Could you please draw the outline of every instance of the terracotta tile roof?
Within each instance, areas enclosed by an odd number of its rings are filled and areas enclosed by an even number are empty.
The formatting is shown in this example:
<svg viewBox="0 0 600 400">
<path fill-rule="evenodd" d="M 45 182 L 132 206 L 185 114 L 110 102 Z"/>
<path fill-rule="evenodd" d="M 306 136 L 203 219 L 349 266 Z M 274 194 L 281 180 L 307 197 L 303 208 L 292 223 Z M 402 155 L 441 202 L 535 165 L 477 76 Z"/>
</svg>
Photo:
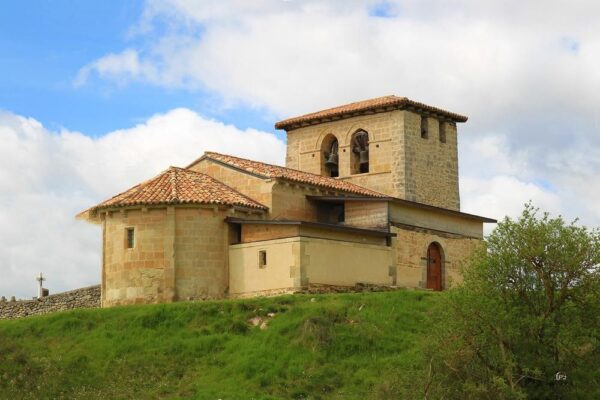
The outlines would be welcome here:
<svg viewBox="0 0 600 400">
<path fill-rule="evenodd" d="M 83 212 L 89 211 L 93 212 L 100 209 L 127 206 L 140 205 L 186 204 L 212 204 L 232 206 L 239 206 L 267 210 L 265 206 L 245 196 L 234 189 L 207 175 L 193 171 L 175 167 L 171 167 L 157 176 L 139 184 L 122 193 L 115 196 Z"/>
<path fill-rule="evenodd" d="M 385 195 L 345 181 L 336 179 L 293 169 L 231 156 L 213 152 L 206 152 L 202 158 L 208 158 L 237 168 L 247 172 L 256 174 L 264 177 L 273 179 L 278 178 L 300 183 L 307 184 L 329 189 L 373 197 L 388 197 Z M 195 161 L 190 166 L 196 163 Z"/>
<path fill-rule="evenodd" d="M 447 111 L 431 106 L 411 100 L 405 97 L 400 97 L 393 95 L 351 103 L 287 119 L 276 123 L 274 128 L 289 130 L 295 129 L 307 125 L 311 125 L 329 121 L 333 119 L 343 119 L 371 112 L 384 111 L 388 111 L 388 109 L 401 109 L 412 108 L 423 111 L 442 116 L 456 122 L 466 122 L 468 117 Z"/>
</svg>

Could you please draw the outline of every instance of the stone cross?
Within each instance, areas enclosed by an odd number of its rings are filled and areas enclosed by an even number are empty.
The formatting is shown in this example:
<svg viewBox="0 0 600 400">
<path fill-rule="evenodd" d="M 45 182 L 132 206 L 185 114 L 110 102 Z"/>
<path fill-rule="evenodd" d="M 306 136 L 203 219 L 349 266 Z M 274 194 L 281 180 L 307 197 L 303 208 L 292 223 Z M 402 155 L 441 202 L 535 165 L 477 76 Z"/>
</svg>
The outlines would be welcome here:
<svg viewBox="0 0 600 400">
<path fill-rule="evenodd" d="M 41 272 L 40 272 L 39 276 L 36 279 L 39 283 L 38 298 L 42 298 L 43 296 L 43 281 L 47 280 L 46 279 Z"/>
</svg>

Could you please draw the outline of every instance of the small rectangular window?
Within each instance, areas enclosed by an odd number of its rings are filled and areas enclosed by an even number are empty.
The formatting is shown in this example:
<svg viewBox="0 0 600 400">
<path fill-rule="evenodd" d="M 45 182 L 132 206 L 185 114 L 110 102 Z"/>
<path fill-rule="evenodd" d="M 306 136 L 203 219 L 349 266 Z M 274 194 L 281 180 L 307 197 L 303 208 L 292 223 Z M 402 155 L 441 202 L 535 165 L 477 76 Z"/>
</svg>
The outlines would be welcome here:
<svg viewBox="0 0 600 400">
<path fill-rule="evenodd" d="M 421 118 L 421 138 L 426 139 L 428 138 L 428 121 L 427 117 L 423 116 Z"/>
<path fill-rule="evenodd" d="M 265 268 L 267 265 L 267 254 L 266 250 L 260 250 L 259 253 L 259 268 Z"/>
<path fill-rule="evenodd" d="M 129 248 L 134 248 L 135 240 L 135 233 L 134 228 L 127 228 L 126 231 L 126 247 Z"/>
<path fill-rule="evenodd" d="M 441 143 L 446 143 L 446 124 L 444 121 L 440 121 L 439 124 L 439 139 Z"/>
</svg>

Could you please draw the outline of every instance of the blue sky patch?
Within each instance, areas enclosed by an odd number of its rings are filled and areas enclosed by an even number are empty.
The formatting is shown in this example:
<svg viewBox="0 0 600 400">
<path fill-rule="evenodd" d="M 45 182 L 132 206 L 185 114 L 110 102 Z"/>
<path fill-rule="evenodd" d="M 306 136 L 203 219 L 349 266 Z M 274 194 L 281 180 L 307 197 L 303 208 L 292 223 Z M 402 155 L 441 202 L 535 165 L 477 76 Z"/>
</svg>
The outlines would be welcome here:
<svg viewBox="0 0 600 400">
<path fill-rule="evenodd" d="M 266 119 L 264 110 L 236 106 L 235 110 L 210 108 L 211 94 L 201 90 L 171 89 L 140 83 L 118 85 L 92 76 L 84 85 L 73 85 L 79 70 L 87 64 L 109 53 L 118 52 L 130 47 L 139 48 L 148 42 L 148 34 L 138 35 L 132 34 L 132 27 L 138 23 L 145 2 L 138 0 L 106 0 L 99 2 L 81 2 L 66 0 L 55 0 L 51 2 L 37 2 L 35 7 L 26 2 L 11 2 L 3 4 L 0 18 L 0 109 L 37 119 L 51 130 L 69 129 L 93 136 L 100 136 L 108 132 L 133 126 L 144 121 L 150 116 L 180 107 L 186 107 L 204 116 L 232 124 L 241 129 L 253 128 L 274 132 L 273 119 Z M 158 37 L 170 28 L 158 19 L 153 21 L 150 39 Z"/>
<path fill-rule="evenodd" d="M 369 15 L 373 17 L 386 18 L 393 18 L 397 16 L 398 12 L 397 7 L 387 2 L 381 2 L 372 7 L 369 11 Z"/>
</svg>

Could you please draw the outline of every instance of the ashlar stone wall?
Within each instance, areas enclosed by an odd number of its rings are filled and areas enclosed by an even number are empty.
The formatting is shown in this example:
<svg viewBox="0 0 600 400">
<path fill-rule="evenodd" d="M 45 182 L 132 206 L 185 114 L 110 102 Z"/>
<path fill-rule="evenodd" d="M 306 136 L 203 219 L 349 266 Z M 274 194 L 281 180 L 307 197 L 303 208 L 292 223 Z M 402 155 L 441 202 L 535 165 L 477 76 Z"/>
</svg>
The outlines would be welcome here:
<svg viewBox="0 0 600 400">
<path fill-rule="evenodd" d="M 426 138 L 421 137 L 422 121 L 421 115 L 404 110 L 404 143 L 397 143 L 398 148 L 404 147 L 405 167 L 404 183 L 405 187 L 405 199 L 448 209 L 459 210 L 460 206 L 458 176 L 457 133 L 456 124 L 451 122 L 441 122 L 437 118 L 426 117 L 427 131 Z M 440 138 L 440 123 L 445 131 L 445 143 Z"/>
<path fill-rule="evenodd" d="M 174 269 L 175 245 L 175 207 L 114 211 L 101 216 L 103 227 L 103 260 L 102 279 L 103 293 L 102 306 L 126 304 L 168 302 L 175 300 L 175 273 Z M 127 228 L 133 228 L 135 238 L 133 248 L 127 248 L 126 235 Z"/>
<path fill-rule="evenodd" d="M 374 229 L 387 230 L 389 218 L 388 211 L 388 203 L 385 201 L 347 201 L 345 204 L 345 223 L 350 226 L 363 228 Z"/>
<path fill-rule="evenodd" d="M 223 221 L 229 213 L 224 210 L 200 208 L 176 208 L 175 265 L 175 300 L 185 300 L 215 298 L 223 298 L 226 294 L 228 283 L 227 268 L 228 246 L 228 225 Z"/>
<path fill-rule="evenodd" d="M 66 292 L 54 294 L 39 299 L 29 300 L 8 301 L 4 298 L 0 298 L 0 319 L 14 319 L 21 318 L 33 315 L 38 315 L 73 309 L 86 308 L 96 308 L 100 307 L 101 290 L 100 285 L 95 285 Z"/>
<path fill-rule="evenodd" d="M 408 200 L 454 210 L 460 210 L 458 178 L 457 128 L 455 123 L 428 116 L 425 120 L 427 125 L 427 133 L 426 138 L 421 137 L 422 115 L 405 109 L 360 116 L 295 129 L 287 132 L 287 146 L 286 165 L 289 167 L 325 176 L 323 143 L 330 141 L 333 135 L 339 142 L 339 178 L 382 193 Z M 369 173 L 352 174 L 352 136 L 359 128 L 369 133 Z M 445 134 L 440 139 L 440 125 Z"/>
<path fill-rule="evenodd" d="M 461 268 L 477 248 L 484 243 L 479 239 L 425 229 L 408 229 L 392 226 L 390 231 L 398 235 L 392 240 L 393 262 L 396 268 L 396 285 L 404 287 L 425 288 L 427 280 L 427 249 L 431 243 L 436 243 L 442 248 L 442 288 L 446 289 L 462 282 Z"/>
<path fill-rule="evenodd" d="M 223 165 L 211 159 L 203 159 L 188 168 L 191 170 L 206 174 L 235 189 L 241 193 L 266 206 L 272 209 L 272 186 L 276 183 L 272 180 L 269 180 L 246 173 L 244 173 Z"/>
<path fill-rule="evenodd" d="M 182 300 L 190 300 L 226 297 L 229 283 L 228 258 L 228 248 L 231 235 L 230 228 L 225 221 L 226 217 L 247 217 L 247 213 L 233 208 L 208 205 L 197 206 L 180 205 L 164 207 L 118 210 L 102 215 L 104 245 L 102 282 L 103 292 L 102 306 L 107 307 L 116 305 L 135 304 L 160 303 Z M 126 239 L 127 229 L 134 229 L 134 248 L 129 248 Z"/>
<path fill-rule="evenodd" d="M 399 110 L 391 112 L 362 116 L 300 128 L 287 133 L 287 145 L 286 166 L 292 168 L 322 175 L 326 174 L 323 165 L 324 158 L 323 147 L 323 142 L 330 140 L 331 134 L 338 140 L 339 148 L 339 173 L 340 179 L 344 179 L 379 192 L 391 194 L 392 147 L 391 145 L 392 137 L 400 135 L 402 128 Z M 352 174 L 351 169 L 353 153 L 351 147 L 353 134 L 360 129 L 367 131 L 369 135 L 369 173 Z"/>
</svg>

